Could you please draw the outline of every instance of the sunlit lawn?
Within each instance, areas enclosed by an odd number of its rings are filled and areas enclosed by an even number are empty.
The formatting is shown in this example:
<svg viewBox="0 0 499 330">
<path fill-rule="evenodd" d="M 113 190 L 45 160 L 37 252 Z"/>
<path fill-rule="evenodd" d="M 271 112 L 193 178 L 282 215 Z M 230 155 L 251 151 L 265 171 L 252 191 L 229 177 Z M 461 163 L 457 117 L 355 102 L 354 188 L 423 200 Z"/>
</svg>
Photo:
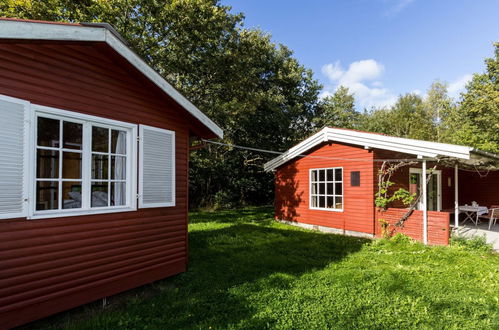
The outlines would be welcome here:
<svg viewBox="0 0 499 330">
<path fill-rule="evenodd" d="M 110 298 L 111 305 L 103 309 L 94 304 L 35 323 L 35 327 L 59 327 L 94 329 L 135 328 L 139 329 L 222 328 L 299 328 L 303 329 L 320 328 L 457 328 L 462 329 L 499 328 L 499 256 L 485 252 L 469 251 L 461 247 L 426 247 L 419 244 L 403 242 L 397 243 L 339 236 L 303 230 L 273 222 L 271 208 L 248 208 L 243 210 L 192 213 L 190 228 L 190 256 L 188 272 L 133 291 L 120 297 Z"/>
</svg>

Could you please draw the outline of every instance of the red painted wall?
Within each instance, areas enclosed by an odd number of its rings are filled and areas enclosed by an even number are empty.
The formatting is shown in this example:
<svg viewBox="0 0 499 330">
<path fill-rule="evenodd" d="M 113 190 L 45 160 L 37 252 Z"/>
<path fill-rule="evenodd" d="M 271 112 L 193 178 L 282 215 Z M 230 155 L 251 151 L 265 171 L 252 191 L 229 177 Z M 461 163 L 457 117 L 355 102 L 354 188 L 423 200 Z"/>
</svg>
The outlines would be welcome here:
<svg viewBox="0 0 499 330">
<path fill-rule="evenodd" d="M 0 328 L 18 325 L 160 279 L 185 271 L 187 263 L 188 150 L 190 131 L 204 132 L 186 112 L 141 76 L 105 45 L 97 43 L 84 43 L 0 41 L 0 94 L 28 100 L 33 103 L 132 123 L 149 125 L 176 131 L 176 207 L 143 209 L 133 212 L 34 220 L 18 219 L 0 220 Z"/>
<path fill-rule="evenodd" d="M 476 201 L 480 205 L 489 207 L 493 205 L 499 205 L 499 171 L 493 171 L 489 172 L 481 170 L 480 173 L 485 177 L 481 177 L 476 171 L 459 171 L 459 204 L 461 205 L 466 204 L 471 205 L 472 201 Z"/>
<path fill-rule="evenodd" d="M 376 237 L 382 237 L 381 225 L 378 219 L 382 219 L 390 223 L 389 230 L 391 234 L 401 233 L 421 242 L 423 241 L 423 212 L 415 210 L 405 223 L 403 228 L 392 226 L 406 213 L 407 209 L 394 208 L 390 208 L 385 211 L 376 210 Z M 438 212 L 428 211 L 428 243 L 435 245 L 448 245 L 450 233 L 450 213 L 444 212 Z"/>
<path fill-rule="evenodd" d="M 276 219 L 292 221 L 303 223 L 366 233 L 374 234 L 374 214 L 373 155 L 372 151 L 354 146 L 337 143 L 326 143 L 311 151 L 308 155 L 315 156 L 350 159 L 363 159 L 367 161 L 357 161 L 334 159 L 325 159 L 308 157 L 298 158 L 278 168 L 275 175 L 275 215 Z M 340 212 L 309 209 L 309 170 L 315 168 L 326 168 L 328 167 L 343 167 L 344 211 Z M 350 171 L 360 171 L 361 185 L 353 188 L 350 184 Z"/>
</svg>

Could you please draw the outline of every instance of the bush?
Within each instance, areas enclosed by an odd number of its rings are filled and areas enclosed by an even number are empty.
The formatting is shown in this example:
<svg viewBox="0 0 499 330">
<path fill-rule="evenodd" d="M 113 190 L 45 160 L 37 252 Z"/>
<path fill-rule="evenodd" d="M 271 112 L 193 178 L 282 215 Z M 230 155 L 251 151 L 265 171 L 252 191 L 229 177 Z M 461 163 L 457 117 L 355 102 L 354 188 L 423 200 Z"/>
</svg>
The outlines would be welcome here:
<svg viewBox="0 0 499 330">
<path fill-rule="evenodd" d="M 451 236 L 450 244 L 453 246 L 459 247 L 464 249 L 468 251 L 483 252 L 491 252 L 493 247 L 492 244 L 487 243 L 485 235 L 481 236 L 475 236 L 470 238 L 456 235 Z"/>
</svg>

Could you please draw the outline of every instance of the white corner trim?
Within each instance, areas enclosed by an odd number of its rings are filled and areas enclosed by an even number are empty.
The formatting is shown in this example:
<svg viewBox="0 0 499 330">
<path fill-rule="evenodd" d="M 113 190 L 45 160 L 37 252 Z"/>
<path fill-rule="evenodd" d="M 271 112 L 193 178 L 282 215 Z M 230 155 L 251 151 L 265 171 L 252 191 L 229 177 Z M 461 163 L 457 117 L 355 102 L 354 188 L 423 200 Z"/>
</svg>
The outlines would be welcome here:
<svg viewBox="0 0 499 330">
<path fill-rule="evenodd" d="M 51 24 L 40 22 L 5 20 L 0 20 L 0 39 L 15 39 L 48 40 L 75 41 L 105 42 L 119 54 L 156 85 L 209 129 L 216 135 L 221 138 L 223 137 L 223 130 L 218 126 L 202 112 L 181 94 L 160 75 L 147 64 L 117 37 L 104 27 L 100 26 L 89 27 L 85 26 L 58 24 Z"/>
</svg>

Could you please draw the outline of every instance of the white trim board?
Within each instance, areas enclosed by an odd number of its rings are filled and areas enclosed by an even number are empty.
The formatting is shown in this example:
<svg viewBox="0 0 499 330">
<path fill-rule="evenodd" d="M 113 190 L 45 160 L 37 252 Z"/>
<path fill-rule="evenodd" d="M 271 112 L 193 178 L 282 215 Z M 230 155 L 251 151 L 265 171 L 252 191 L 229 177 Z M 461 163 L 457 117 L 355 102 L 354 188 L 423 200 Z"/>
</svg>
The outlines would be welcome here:
<svg viewBox="0 0 499 330">
<path fill-rule="evenodd" d="M 421 157 L 435 158 L 440 156 L 444 156 L 462 159 L 470 159 L 471 153 L 474 149 L 470 147 L 404 138 L 395 137 L 372 133 L 343 129 L 325 127 L 320 131 L 291 148 L 288 151 L 264 164 L 265 171 L 271 171 L 320 144 L 324 142 L 331 141 L 356 145 L 369 148 L 373 148 L 398 152 L 405 153 Z"/>
<path fill-rule="evenodd" d="M 180 93 L 136 54 L 123 42 L 121 37 L 117 36 L 104 24 L 97 24 L 88 26 L 82 25 L 61 24 L 45 22 L 0 19 L 0 39 L 52 40 L 69 41 L 105 42 L 106 43 L 169 96 L 185 109 L 218 137 L 223 138 L 223 130 L 218 126 Z"/>
</svg>

